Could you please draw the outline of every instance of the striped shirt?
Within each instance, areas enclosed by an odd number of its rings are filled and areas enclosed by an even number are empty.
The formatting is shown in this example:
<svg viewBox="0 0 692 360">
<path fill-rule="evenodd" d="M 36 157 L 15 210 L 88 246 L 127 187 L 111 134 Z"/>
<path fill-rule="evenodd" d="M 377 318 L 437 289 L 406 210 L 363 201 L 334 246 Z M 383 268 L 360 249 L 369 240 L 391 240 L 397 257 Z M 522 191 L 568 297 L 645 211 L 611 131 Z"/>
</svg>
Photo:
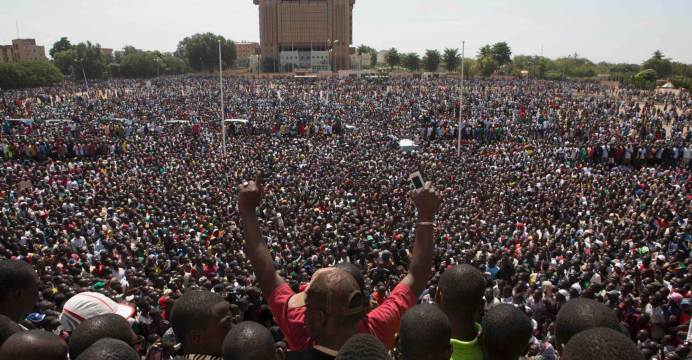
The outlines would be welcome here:
<svg viewBox="0 0 692 360">
<path fill-rule="evenodd" d="M 185 355 L 179 356 L 174 359 L 177 360 L 223 360 L 223 357 L 214 356 L 210 355 L 196 354 L 187 354 Z"/>
</svg>

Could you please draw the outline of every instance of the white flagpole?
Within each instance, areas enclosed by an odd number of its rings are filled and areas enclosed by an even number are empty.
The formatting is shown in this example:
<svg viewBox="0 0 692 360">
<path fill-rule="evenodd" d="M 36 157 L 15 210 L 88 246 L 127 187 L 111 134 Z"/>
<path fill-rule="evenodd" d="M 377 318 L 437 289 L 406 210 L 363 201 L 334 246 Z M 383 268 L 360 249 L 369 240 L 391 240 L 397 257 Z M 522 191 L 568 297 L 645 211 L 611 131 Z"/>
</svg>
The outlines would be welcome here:
<svg viewBox="0 0 692 360">
<path fill-rule="evenodd" d="M 462 115 L 464 87 L 464 57 L 465 41 L 462 41 L 462 48 L 461 71 L 460 97 L 458 127 L 458 143 L 457 156 L 460 156 L 461 150 L 461 127 Z"/>
<path fill-rule="evenodd" d="M 225 119 L 224 96 L 223 86 L 222 73 L 222 62 L 221 45 L 221 41 L 219 38 L 218 42 L 219 52 L 219 74 L 220 86 L 221 108 L 221 114 L 222 136 L 222 154 L 225 155 L 226 153 L 226 138 Z"/>
</svg>

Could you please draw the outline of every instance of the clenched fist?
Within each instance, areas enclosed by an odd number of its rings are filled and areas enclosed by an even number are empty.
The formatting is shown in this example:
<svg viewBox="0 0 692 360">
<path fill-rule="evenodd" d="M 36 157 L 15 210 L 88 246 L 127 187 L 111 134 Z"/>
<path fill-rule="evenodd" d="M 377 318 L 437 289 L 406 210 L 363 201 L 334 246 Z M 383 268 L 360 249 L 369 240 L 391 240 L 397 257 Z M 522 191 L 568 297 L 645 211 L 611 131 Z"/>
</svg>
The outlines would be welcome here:
<svg viewBox="0 0 692 360">
<path fill-rule="evenodd" d="M 264 193 L 263 185 L 261 179 L 261 174 L 258 172 L 254 181 L 244 182 L 239 186 L 238 209 L 241 217 L 245 219 L 254 216 L 256 209 L 259 205 Z"/>
<path fill-rule="evenodd" d="M 412 195 L 413 201 L 418 212 L 419 220 L 422 222 L 431 222 L 438 211 L 442 200 L 440 194 L 436 191 L 431 182 L 426 182 L 423 187 L 412 191 Z"/>
</svg>

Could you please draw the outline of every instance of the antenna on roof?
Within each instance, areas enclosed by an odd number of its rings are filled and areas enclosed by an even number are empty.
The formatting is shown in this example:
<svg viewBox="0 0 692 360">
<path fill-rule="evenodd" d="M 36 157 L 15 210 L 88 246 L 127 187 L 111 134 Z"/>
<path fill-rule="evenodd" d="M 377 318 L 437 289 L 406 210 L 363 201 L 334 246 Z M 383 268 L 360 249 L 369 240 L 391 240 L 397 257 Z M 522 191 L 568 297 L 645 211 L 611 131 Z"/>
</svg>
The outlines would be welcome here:
<svg viewBox="0 0 692 360">
<path fill-rule="evenodd" d="M 18 22 L 16 19 L 16 27 L 17 39 L 21 38 L 20 37 L 20 34 Z"/>
</svg>

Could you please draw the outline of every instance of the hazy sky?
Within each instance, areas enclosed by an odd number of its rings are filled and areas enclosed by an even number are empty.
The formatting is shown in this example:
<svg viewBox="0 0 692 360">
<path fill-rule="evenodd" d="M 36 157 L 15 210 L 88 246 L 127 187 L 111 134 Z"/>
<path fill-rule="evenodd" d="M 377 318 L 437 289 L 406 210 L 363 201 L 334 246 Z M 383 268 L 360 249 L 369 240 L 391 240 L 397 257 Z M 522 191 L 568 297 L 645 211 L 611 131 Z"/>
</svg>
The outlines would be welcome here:
<svg viewBox="0 0 692 360">
<path fill-rule="evenodd" d="M 576 53 L 595 61 L 640 63 L 658 48 L 674 60 L 692 63 L 692 0 L 523 0 L 357 0 L 354 10 L 354 44 L 367 44 L 379 49 L 395 47 L 402 51 L 422 52 L 428 48 L 461 47 L 462 39 L 466 40 L 466 56 L 475 56 L 477 49 L 487 43 L 507 41 L 515 54 L 540 54 L 542 46 L 544 55 L 552 58 Z M 188 35 L 199 32 L 214 32 L 237 41 L 258 41 L 258 8 L 249 0 L 0 0 L 0 44 L 6 44 L 17 35 L 17 22 L 21 37 L 34 38 L 48 50 L 62 35 L 74 42 L 89 40 L 117 50 L 126 45 L 152 50 L 173 51 L 178 41 Z"/>
</svg>

